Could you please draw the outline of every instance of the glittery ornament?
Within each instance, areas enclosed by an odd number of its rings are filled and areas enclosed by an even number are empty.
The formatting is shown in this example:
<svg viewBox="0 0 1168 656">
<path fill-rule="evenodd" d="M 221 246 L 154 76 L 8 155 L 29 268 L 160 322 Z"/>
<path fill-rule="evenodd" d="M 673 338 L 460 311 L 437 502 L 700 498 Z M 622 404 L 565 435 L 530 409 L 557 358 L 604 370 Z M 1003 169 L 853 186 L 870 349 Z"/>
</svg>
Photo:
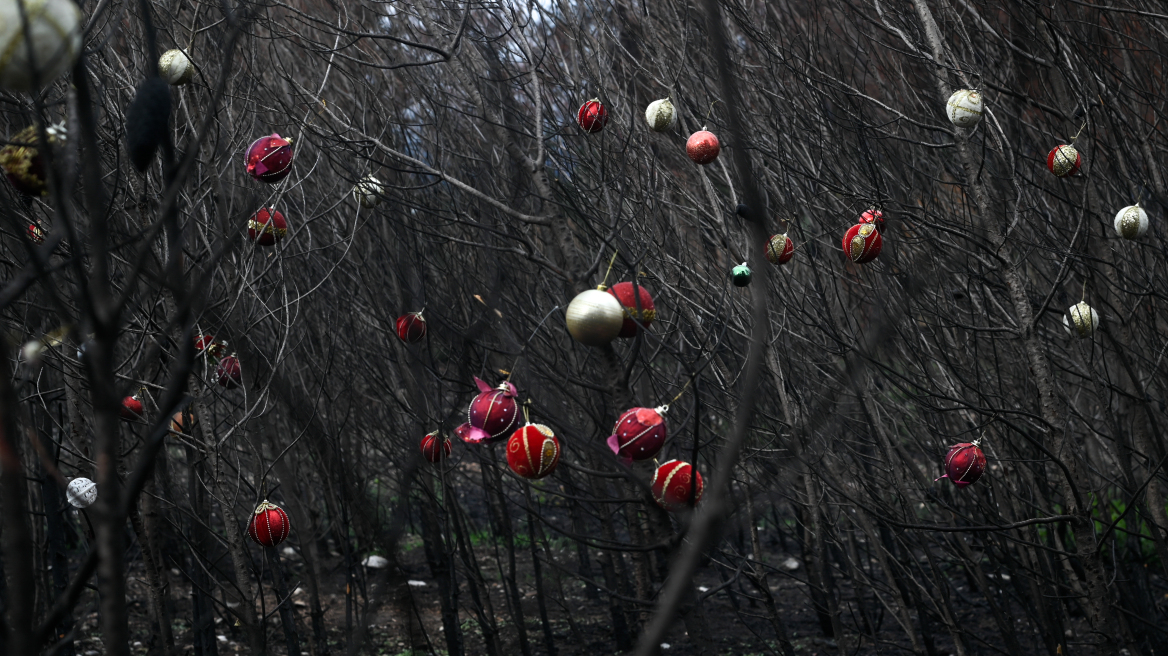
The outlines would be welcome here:
<svg viewBox="0 0 1168 656">
<path fill-rule="evenodd" d="M 606 126 L 608 119 L 607 108 L 597 99 L 593 99 L 582 104 L 578 111 L 577 118 L 577 123 L 585 132 L 592 133 L 600 132 Z"/>
<path fill-rule="evenodd" d="M 568 331 L 576 341 L 589 346 L 600 346 L 611 342 L 622 332 L 624 317 L 624 310 L 615 296 L 607 293 L 601 289 L 581 291 L 570 303 L 565 314 Z"/>
<path fill-rule="evenodd" d="M 29 223 L 26 229 L 26 234 L 30 240 L 37 244 L 42 244 L 45 240 L 45 231 L 36 224 L 34 223 Z"/>
<path fill-rule="evenodd" d="M 192 80 L 195 72 L 195 67 L 185 52 L 179 49 L 172 49 L 162 53 L 158 63 L 159 75 L 168 85 L 178 86 L 187 84 Z"/>
<path fill-rule="evenodd" d="M 551 474 L 558 464 L 561 451 L 559 442 L 550 428 L 539 424 L 528 424 L 514 432 L 508 440 L 506 454 L 509 467 L 519 476 L 529 479 L 541 479 Z"/>
<path fill-rule="evenodd" d="M 657 467 L 651 483 L 651 491 L 656 502 L 664 509 L 670 512 L 680 511 L 691 506 L 697 504 L 702 497 L 704 486 L 701 475 L 689 463 L 678 460 L 671 460 Z"/>
<path fill-rule="evenodd" d="M 363 178 L 353 189 L 354 196 L 362 208 L 370 209 L 374 208 L 380 204 L 384 188 L 381 182 L 375 176 L 369 175 Z"/>
<path fill-rule="evenodd" d="M 290 533 L 290 520 L 286 512 L 281 508 L 265 499 L 257 506 L 249 523 L 247 529 L 248 534 L 256 543 L 266 547 L 275 547 L 284 541 Z"/>
<path fill-rule="evenodd" d="M 37 65 L 37 84 L 44 85 L 50 84 L 72 67 L 82 49 L 83 15 L 76 3 L 70 0 L 0 0 L 0 87 L 10 91 L 29 91 L 34 87 L 33 62 Z M 32 59 L 28 58 L 31 44 Z M 25 20 L 29 28 L 25 32 Z"/>
<path fill-rule="evenodd" d="M 711 163 L 718 157 L 720 150 L 720 144 L 717 137 L 704 129 L 692 134 L 687 141 L 686 146 L 686 152 L 690 159 L 697 164 L 704 165 Z"/>
<path fill-rule="evenodd" d="M 193 337 L 195 349 L 198 354 L 204 354 L 209 357 L 214 358 L 220 357 L 223 353 L 228 343 L 221 340 L 216 340 L 212 335 L 206 334 L 198 334 Z"/>
<path fill-rule="evenodd" d="M 39 134 L 36 126 L 28 126 L 11 137 L 11 143 L 0 148 L 0 164 L 12 186 L 22 193 L 32 196 L 46 196 L 48 192 L 46 173 L 43 157 L 39 151 Z M 63 143 L 66 135 L 63 125 L 45 127 L 50 144 L 55 145 Z"/>
<path fill-rule="evenodd" d="M 423 437 L 420 444 L 420 449 L 423 456 L 426 460 L 432 463 L 438 463 L 451 456 L 452 448 L 450 440 L 440 435 L 436 432 L 432 432 Z"/>
<path fill-rule="evenodd" d="M 475 383 L 481 392 L 472 401 L 468 408 L 468 423 L 456 430 L 456 434 L 467 443 L 477 444 L 494 442 L 511 432 L 518 422 L 519 414 L 518 404 L 516 400 L 518 393 L 514 385 L 505 381 L 496 388 L 492 388 L 485 382 L 475 377 Z"/>
<path fill-rule="evenodd" d="M 614 434 L 607 438 L 606 443 L 613 452 L 627 461 L 637 461 L 651 459 L 661 450 L 667 435 L 665 420 L 663 415 L 667 410 L 667 405 L 656 408 L 637 407 L 627 410 L 619 417 L 614 426 Z"/>
<path fill-rule="evenodd" d="M 874 208 L 870 208 L 861 215 L 859 219 L 859 224 L 870 224 L 876 227 L 878 232 L 883 233 L 884 225 L 884 219 L 882 211 L 878 210 Z"/>
<path fill-rule="evenodd" d="M 1148 226 L 1148 218 L 1146 212 L 1137 204 L 1122 209 L 1115 215 L 1114 224 L 1115 230 L 1120 237 L 1129 240 L 1138 239 L 1146 233 Z"/>
<path fill-rule="evenodd" d="M 794 246 L 793 241 L 784 234 L 775 234 L 765 243 L 765 255 L 769 262 L 776 265 L 781 265 L 786 263 L 793 257 L 794 251 Z"/>
<path fill-rule="evenodd" d="M 972 128 L 980 122 L 983 112 L 983 100 L 981 95 L 978 91 L 963 89 L 957 91 L 950 96 L 947 105 L 947 114 L 949 119 L 955 126 L 965 128 Z"/>
<path fill-rule="evenodd" d="M 396 323 L 396 331 L 398 336 L 403 342 L 410 343 L 415 343 L 423 339 L 427 333 L 427 324 L 420 311 L 403 315 L 397 318 Z"/>
<path fill-rule="evenodd" d="M 263 182 L 272 183 L 280 181 L 290 173 L 293 159 L 293 152 L 291 141 L 274 133 L 269 136 L 259 138 L 251 144 L 246 153 L 245 157 L 246 171 L 254 178 Z"/>
<path fill-rule="evenodd" d="M 134 421 L 142 418 L 144 414 L 144 407 L 142 402 L 135 396 L 126 396 L 123 400 L 119 413 L 122 419 L 128 421 Z"/>
<path fill-rule="evenodd" d="M 242 381 L 241 365 L 236 355 L 232 354 L 221 359 L 216 367 L 215 374 L 217 383 L 221 386 L 229 389 L 238 387 Z"/>
<path fill-rule="evenodd" d="M 638 331 L 637 326 L 638 321 L 646 330 L 655 319 L 656 314 L 654 302 L 650 293 L 642 286 L 638 284 L 638 293 L 634 296 L 632 282 L 621 282 L 613 286 L 608 292 L 616 298 L 623 308 L 624 317 L 619 337 L 624 338 L 630 338 L 635 337 Z M 639 298 L 640 311 L 637 308 L 637 298 Z"/>
<path fill-rule="evenodd" d="M 1098 313 L 1086 303 L 1082 301 L 1069 308 L 1067 314 L 1063 318 L 1064 327 L 1070 335 L 1082 338 L 1091 337 L 1099 326 L 1100 322 Z"/>
<path fill-rule="evenodd" d="M 285 237 L 287 233 L 287 223 L 283 215 L 277 209 L 262 208 L 248 220 L 248 237 L 259 246 L 271 246 Z"/>
<path fill-rule="evenodd" d="M 732 272 L 732 281 L 735 286 L 740 287 L 744 287 L 749 285 L 752 279 L 752 270 L 744 263 L 733 267 Z"/>
<path fill-rule="evenodd" d="M 982 476 L 986 467 L 986 457 L 977 444 L 973 443 L 959 443 L 950 448 L 944 461 L 945 474 L 940 478 L 947 478 L 960 488 L 973 484 Z"/>
<path fill-rule="evenodd" d="M 872 261 L 879 255 L 882 248 L 882 236 L 873 224 L 857 224 L 848 230 L 842 240 L 842 247 L 845 253 L 851 261 L 860 264 Z"/>
<path fill-rule="evenodd" d="M 72 480 L 67 486 L 66 495 L 68 503 L 76 508 L 85 508 L 90 506 L 96 501 L 97 495 L 97 486 L 93 481 L 87 478 L 80 477 Z"/>
<path fill-rule="evenodd" d="M 1048 155 L 1047 162 L 1048 169 L 1055 175 L 1060 178 L 1066 177 L 1077 174 L 1079 172 L 1082 162 L 1081 156 L 1075 147 L 1071 145 L 1059 145 L 1050 151 Z"/>
<path fill-rule="evenodd" d="M 648 105 L 645 116 L 648 124 L 651 130 L 657 132 L 663 132 L 671 129 L 677 124 L 677 113 L 675 108 L 670 99 L 667 98 L 654 101 Z"/>
</svg>

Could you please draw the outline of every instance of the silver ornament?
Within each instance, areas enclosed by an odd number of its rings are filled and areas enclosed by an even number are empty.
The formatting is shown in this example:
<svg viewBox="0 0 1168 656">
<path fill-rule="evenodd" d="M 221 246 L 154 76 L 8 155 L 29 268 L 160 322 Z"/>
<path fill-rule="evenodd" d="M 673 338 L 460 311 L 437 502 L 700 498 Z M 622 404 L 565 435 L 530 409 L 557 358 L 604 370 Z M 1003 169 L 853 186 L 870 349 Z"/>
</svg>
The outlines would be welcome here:
<svg viewBox="0 0 1168 656">
<path fill-rule="evenodd" d="M 983 102 L 981 94 L 977 91 L 962 88 L 951 95 L 947 103 L 947 114 L 949 119 L 955 126 L 965 128 L 972 128 L 980 122 L 983 112 Z"/>
<path fill-rule="evenodd" d="M 598 346 L 610 343 L 618 336 L 623 325 L 624 317 L 623 308 L 614 296 L 600 289 L 585 291 L 577 295 L 568 306 L 566 313 L 566 321 L 569 332 L 580 343 L 590 346 Z"/>
<path fill-rule="evenodd" d="M 1146 233 L 1148 226 L 1148 218 L 1146 213 L 1138 204 L 1123 208 L 1116 215 L 1114 221 L 1114 227 L 1118 235 L 1123 238 L 1129 240 L 1140 238 Z"/>
<path fill-rule="evenodd" d="M 1082 338 L 1091 337 L 1099 326 L 1100 321 L 1098 313 L 1086 303 L 1082 301 L 1070 307 L 1067 314 L 1063 319 L 1064 327 L 1070 335 Z"/>
<path fill-rule="evenodd" d="M 371 175 L 367 175 L 354 187 L 353 194 L 363 209 L 371 209 L 379 205 L 381 201 L 381 196 L 384 192 L 384 188 L 380 181 Z"/>
<path fill-rule="evenodd" d="M 182 49 L 172 49 L 163 53 L 158 62 L 159 76 L 169 84 L 174 86 L 185 85 L 193 79 L 195 68 L 188 56 Z"/>
<path fill-rule="evenodd" d="M 670 99 L 666 98 L 657 100 L 649 104 L 646 110 L 646 120 L 651 130 L 658 132 L 663 132 L 671 129 L 677 124 L 677 113 L 675 108 Z"/>
<path fill-rule="evenodd" d="M 31 89 L 33 82 L 33 69 L 29 59 L 30 46 L 39 73 L 38 79 L 41 84 L 49 84 L 70 69 L 81 51 L 82 14 L 73 0 L 0 0 L 0 63 L 0 87 L 12 91 L 26 91 Z M 26 40 L 21 4 L 29 28 Z"/>
<path fill-rule="evenodd" d="M 67 501 L 73 506 L 77 508 L 84 508 L 88 507 L 94 503 L 97 497 L 97 489 L 96 484 L 91 480 L 83 477 L 74 479 L 67 485 Z"/>
</svg>

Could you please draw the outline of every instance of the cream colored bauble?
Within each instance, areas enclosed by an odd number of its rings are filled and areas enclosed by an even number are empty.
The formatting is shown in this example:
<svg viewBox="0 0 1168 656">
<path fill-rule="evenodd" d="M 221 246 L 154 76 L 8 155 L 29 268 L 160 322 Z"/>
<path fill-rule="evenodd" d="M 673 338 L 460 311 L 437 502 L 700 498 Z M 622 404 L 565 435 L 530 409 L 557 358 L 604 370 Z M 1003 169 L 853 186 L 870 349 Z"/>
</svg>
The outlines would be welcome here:
<svg viewBox="0 0 1168 656">
<path fill-rule="evenodd" d="M 675 108 L 670 99 L 666 98 L 657 100 L 649 104 L 646 110 L 646 120 L 651 130 L 658 132 L 663 132 L 673 128 L 677 122 L 677 113 Z"/>
<path fill-rule="evenodd" d="M 363 208 L 371 209 L 379 205 L 381 201 L 381 197 L 384 192 L 384 188 L 380 181 L 371 175 L 368 175 L 355 185 L 353 192 L 356 199 Z"/>
<path fill-rule="evenodd" d="M 82 14 L 73 0 L 0 0 L 0 87 L 12 91 L 28 91 L 34 86 L 28 43 L 32 45 L 33 60 L 39 72 L 39 82 L 43 85 L 51 83 L 73 65 L 81 51 Z M 26 36 L 22 22 L 20 5 L 22 1 L 29 28 Z"/>
<path fill-rule="evenodd" d="M 1068 334 L 1082 338 L 1091 337 L 1099 326 L 1100 319 L 1098 313 L 1086 303 L 1082 301 L 1069 308 L 1068 315 L 1063 318 L 1064 326 Z"/>
<path fill-rule="evenodd" d="M 1121 209 L 1115 217 L 1114 227 L 1118 235 L 1129 240 L 1140 238 L 1146 233 L 1148 226 L 1148 218 L 1146 213 L 1138 204 Z"/>
<path fill-rule="evenodd" d="M 158 62 L 159 76 L 170 85 L 174 86 L 185 85 L 193 79 L 195 68 L 189 57 L 182 49 L 172 49 L 163 53 Z"/>
<path fill-rule="evenodd" d="M 952 94 L 947 103 L 947 114 L 949 119 L 956 127 L 971 128 L 977 125 L 981 121 L 983 110 L 983 102 L 981 94 L 975 90 L 961 89 Z"/>
<path fill-rule="evenodd" d="M 85 508 L 93 504 L 97 497 L 97 491 L 96 484 L 91 480 L 87 478 L 75 478 L 67 485 L 67 501 L 73 506 L 77 508 Z"/>
<path fill-rule="evenodd" d="M 577 295 L 568 306 L 566 313 L 566 321 L 569 332 L 580 343 L 591 346 L 598 346 L 610 343 L 618 336 L 623 325 L 624 317 L 622 306 L 614 296 L 605 292 L 601 289 L 587 290 Z"/>
</svg>

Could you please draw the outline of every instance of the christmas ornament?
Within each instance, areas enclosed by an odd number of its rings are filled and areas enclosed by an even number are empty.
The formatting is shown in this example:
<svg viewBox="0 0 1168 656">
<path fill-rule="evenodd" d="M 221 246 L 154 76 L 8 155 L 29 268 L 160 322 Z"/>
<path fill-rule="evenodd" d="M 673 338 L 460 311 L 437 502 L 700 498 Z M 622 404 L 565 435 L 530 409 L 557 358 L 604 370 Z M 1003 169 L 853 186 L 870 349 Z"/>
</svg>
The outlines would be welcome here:
<svg viewBox="0 0 1168 656">
<path fill-rule="evenodd" d="M 217 358 L 221 356 L 227 345 L 225 341 L 215 339 L 212 335 L 206 334 L 198 334 L 193 338 L 196 352 L 200 354 L 204 354 L 212 358 Z"/>
<path fill-rule="evenodd" d="M 274 547 L 283 542 L 288 536 L 290 532 L 290 520 L 286 512 L 281 508 L 265 499 L 257 506 L 247 527 L 247 531 L 252 540 L 264 547 Z"/>
<path fill-rule="evenodd" d="M 27 227 L 26 232 L 28 238 L 36 244 L 40 244 L 44 243 L 45 237 L 45 231 L 36 224 L 31 222 Z"/>
<path fill-rule="evenodd" d="M 711 163 L 716 159 L 720 151 L 720 144 L 718 138 L 703 127 L 703 129 L 692 134 L 687 141 L 686 146 L 686 152 L 690 159 L 697 164 L 704 165 Z"/>
<path fill-rule="evenodd" d="M 381 182 L 375 177 L 371 175 L 367 175 L 355 186 L 353 192 L 354 196 L 362 208 L 369 209 L 374 208 L 380 204 L 384 188 Z"/>
<path fill-rule="evenodd" d="M 248 220 L 248 237 L 259 246 L 271 246 L 285 237 L 287 233 L 287 223 L 284 217 L 277 209 L 262 208 Z"/>
<path fill-rule="evenodd" d="M 221 359 L 216 367 L 215 373 L 217 382 L 220 386 L 230 389 L 239 386 L 242 381 L 241 366 L 236 354 L 232 354 Z"/>
<path fill-rule="evenodd" d="M 979 447 L 977 442 L 972 443 L 960 443 L 953 446 L 949 449 L 944 461 L 945 473 L 941 478 L 947 478 L 960 488 L 973 484 L 982 476 L 986 467 L 986 457 Z"/>
<path fill-rule="evenodd" d="M 1082 161 L 1081 155 L 1073 145 L 1058 145 L 1048 153 L 1047 163 L 1048 169 L 1055 175 L 1060 178 L 1066 177 L 1077 174 L 1080 169 Z"/>
<path fill-rule="evenodd" d="M 765 245 L 765 253 L 766 257 L 772 264 L 779 265 L 785 264 L 793 257 L 794 249 L 793 241 L 788 238 L 786 234 L 778 234 L 771 236 Z"/>
<path fill-rule="evenodd" d="M 651 491 L 656 502 L 664 509 L 670 512 L 675 512 L 691 506 L 690 500 L 692 496 L 692 505 L 696 505 L 702 496 L 704 487 L 701 475 L 688 463 L 678 460 L 670 460 L 658 467 L 655 472 L 651 484 Z"/>
<path fill-rule="evenodd" d="M 81 51 L 82 43 L 82 14 L 76 3 L 69 0 L 0 0 L 0 87 L 10 91 L 28 91 L 34 87 L 33 63 L 35 62 L 37 75 L 35 82 L 40 85 L 49 84 L 72 67 Z M 28 58 L 31 44 L 32 59 Z M 28 26 L 27 35 L 25 29 L 25 19 Z"/>
<path fill-rule="evenodd" d="M 1091 337 L 1099 326 L 1100 319 L 1098 313 L 1086 303 L 1082 301 L 1069 308 L 1067 315 L 1063 317 L 1064 327 L 1070 335 L 1082 338 Z"/>
<path fill-rule="evenodd" d="M 286 177 L 291 171 L 293 156 L 291 141 L 274 133 L 269 136 L 260 138 L 253 142 L 247 150 L 245 158 L 246 170 L 255 179 L 269 183 L 275 183 Z"/>
<path fill-rule="evenodd" d="M 860 224 L 871 224 L 875 226 L 878 232 L 883 233 L 884 225 L 883 212 L 874 208 L 870 208 L 860 216 L 859 221 Z"/>
<path fill-rule="evenodd" d="M 91 479 L 80 477 L 72 480 L 67 486 L 67 499 L 68 503 L 76 508 L 84 508 L 88 507 L 94 503 L 97 497 L 97 488 L 95 483 Z"/>
<path fill-rule="evenodd" d="M 48 190 L 44 161 L 38 149 L 39 143 L 39 134 L 36 126 L 28 126 L 14 135 L 9 144 L 0 148 L 0 166 L 5 172 L 9 181 L 18 191 L 31 196 L 47 196 Z M 49 143 L 53 145 L 60 145 L 65 139 L 64 124 L 46 127 Z M 1 4 L 9 0 L 0 0 Z"/>
<path fill-rule="evenodd" d="M 665 420 L 663 416 L 668 409 L 668 405 L 655 408 L 636 407 L 625 411 L 618 419 L 614 427 L 614 434 L 607 439 L 607 444 L 614 453 L 627 461 L 637 461 L 651 459 L 661 450 L 667 435 Z"/>
<path fill-rule="evenodd" d="M 1118 235 L 1127 240 L 1138 239 L 1146 233 L 1148 226 L 1148 218 L 1146 212 L 1137 204 L 1121 209 L 1116 215 L 1114 221 L 1114 227 Z"/>
<path fill-rule="evenodd" d="M 185 425 L 184 415 L 187 414 L 182 411 L 173 414 L 170 426 L 170 431 L 179 434 L 191 434 L 191 431 L 188 431 Z M 192 411 L 190 412 L 192 427 L 197 421 Z"/>
<path fill-rule="evenodd" d="M 421 441 L 420 446 L 421 453 L 426 460 L 432 463 L 437 463 L 451 456 L 452 448 L 450 440 L 442 436 L 436 431 L 424 436 Z"/>
<path fill-rule="evenodd" d="M 607 108 L 597 99 L 593 99 L 584 103 L 578 111 L 577 118 L 577 123 L 585 132 L 592 133 L 600 132 L 606 126 L 608 119 Z"/>
<path fill-rule="evenodd" d="M 558 464 L 561 452 L 559 443 L 552 430 L 547 426 L 529 423 L 512 434 L 507 443 L 507 462 L 512 471 L 523 478 L 532 479 L 541 479 L 551 474 Z"/>
<path fill-rule="evenodd" d="M 516 399 L 518 392 L 514 385 L 506 381 L 494 389 L 476 376 L 475 383 L 481 392 L 472 401 L 468 409 L 468 427 L 456 429 L 456 434 L 467 443 L 476 444 L 493 442 L 512 431 L 518 420 L 519 412 Z"/>
<path fill-rule="evenodd" d="M 188 84 L 193 78 L 195 69 L 193 64 L 185 52 L 179 49 L 172 49 L 163 53 L 158 62 L 159 75 L 168 85 L 178 86 Z"/>
<path fill-rule="evenodd" d="M 955 126 L 965 128 L 973 128 L 981 121 L 983 110 L 983 102 L 981 94 L 973 90 L 963 89 L 957 91 L 950 96 L 947 105 L 947 114 L 949 119 Z"/>
<path fill-rule="evenodd" d="M 171 106 L 170 90 L 167 84 L 158 77 L 149 77 L 139 84 L 134 98 L 126 111 L 126 150 L 132 165 L 139 173 L 144 173 L 152 160 L 157 148 L 166 137 Z"/>
<path fill-rule="evenodd" d="M 122 419 L 128 421 L 134 421 L 142 418 L 144 414 L 144 410 L 143 403 L 135 396 L 126 396 L 123 400 L 119 413 Z"/>
<path fill-rule="evenodd" d="M 420 312 L 404 314 L 396 319 L 396 329 L 397 335 L 403 342 L 410 343 L 415 343 L 422 340 L 427 335 L 427 324 Z"/>
<path fill-rule="evenodd" d="M 857 224 L 848 230 L 842 240 L 842 247 L 845 253 L 851 261 L 860 264 L 872 261 L 879 255 L 882 248 L 882 236 L 873 224 Z"/>
<path fill-rule="evenodd" d="M 750 284 L 752 277 L 752 272 L 745 262 L 744 263 L 736 266 L 732 269 L 732 280 L 734 285 L 738 287 L 744 287 Z"/>
<path fill-rule="evenodd" d="M 622 338 L 631 338 L 636 336 L 638 320 L 646 330 L 655 319 L 656 314 L 654 302 L 650 293 L 641 285 L 637 285 L 638 293 L 634 295 L 633 282 L 620 282 L 607 291 L 616 298 L 622 307 L 624 316 L 621 329 L 618 336 Z M 637 303 L 635 299 L 639 299 L 640 310 L 637 309 Z"/>
<path fill-rule="evenodd" d="M 571 302 L 566 311 L 566 324 L 571 336 L 579 342 L 589 346 L 599 346 L 609 343 L 623 331 L 624 311 L 621 304 L 616 297 L 605 292 L 602 284 L 598 289 L 581 292 Z"/>
<path fill-rule="evenodd" d="M 666 98 L 657 100 L 649 104 L 645 114 L 647 123 L 652 131 L 659 132 L 664 132 L 673 128 L 677 122 L 677 115 L 676 110 L 670 99 Z"/>
</svg>

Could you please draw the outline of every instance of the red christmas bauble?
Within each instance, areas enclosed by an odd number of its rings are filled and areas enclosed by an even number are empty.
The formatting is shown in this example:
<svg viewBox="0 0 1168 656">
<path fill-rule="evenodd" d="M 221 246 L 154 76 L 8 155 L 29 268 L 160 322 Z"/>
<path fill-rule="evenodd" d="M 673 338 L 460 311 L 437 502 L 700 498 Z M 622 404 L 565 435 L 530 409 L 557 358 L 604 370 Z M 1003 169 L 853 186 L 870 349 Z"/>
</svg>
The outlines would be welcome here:
<svg viewBox="0 0 1168 656">
<path fill-rule="evenodd" d="M 237 357 L 233 354 L 222 358 L 217 365 L 215 373 L 217 382 L 220 386 L 227 388 L 236 388 L 242 381 L 241 366 Z"/>
<path fill-rule="evenodd" d="M 878 232 L 882 234 L 884 227 L 884 219 L 882 211 L 872 208 L 863 213 L 859 219 L 859 224 L 871 224 L 875 226 Z"/>
<path fill-rule="evenodd" d="M 606 126 L 608 119 L 607 108 L 597 99 L 593 99 L 586 102 L 579 108 L 577 116 L 577 123 L 585 132 L 592 133 L 600 132 Z"/>
<path fill-rule="evenodd" d="M 793 241 L 784 234 L 777 234 L 770 237 L 765 246 L 765 253 L 766 257 L 772 264 L 779 265 L 785 264 L 793 257 L 794 249 Z"/>
<path fill-rule="evenodd" d="M 552 430 L 547 426 L 536 424 L 528 424 L 514 432 L 508 440 L 506 453 L 509 467 L 519 476 L 529 479 L 541 479 L 551 474 L 558 464 L 561 452 L 560 445 Z"/>
<path fill-rule="evenodd" d="M 120 417 L 124 420 L 131 421 L 139 419 L 144 415 L 144 407 L 142 402 L 134 396 L 128 396 L 123 399 L 122 405 L 119 411 Z"/>
<path fill-rule="evenodd" d="M 468 443 L 490 443 L 510 433 L 518 422 L 519 414 L 516 398 L 518 393 L 514 385 L 506 381 L 496 388 L 492 388 L 486 383 L 476 377 L 475 381 L 481 392 L 472 401 L 468 409 L 468 427 L 458 436 Z"/>
<path fill-rule="evenodd" d="M 423 339 L 427 333 L 427 325 L 421 313 L 410 313 L 400 316 L 396 321 L 396 328 L 397 336 L 403 341 L 407 343 L 415 343 Z"/>
<path fill-rule="evenodd" d="M 198 334 L 193 338 L 196 352 L 202 354 L 215 358 L 219 357 L 222 353 L 226 345 L 224 341 L 216 340 L 212 335 L 206 334 Z"/>
<path fill-rule="evenodd" d="M 986 457 L 982 451 L 977 445 L 970 443 L 959 443 L 950 448 L 945 458 L 944 464 L 946 473 L 943 477 L 947 478 L 960 488 L 970 485 L 978 480 L 984 472 L 986 467 Z"/>
<path fill-rule="evenodd" d="M 638 292 L 635 298 L 639 298 L 640 308 L 638 312 L 634 295 L 632 282 L 620 282 L 608 290 L 620 303 L 624 310 L 625 315 L 619 337 L 626 338 L 636 337 L 637 331 L 637 322 L 647 329 L 655 319 L 656 314 L 654 302 L 650 293 L 642 286 L 638 284 Z"/>
<path fill-rule="evenodd" d="M 287 232 L 287 223 L 284 217 L 279 211 L 262 207 L 248 222 L 248 234 L 250 239 L 258 245 L 263 246 L 271 246 L 285 237 Z"/>
<path fill-rule="evenodd" d="M 619 417 L 614 427 L 614 434 L 608 438 L 607 444 L 617 455 L 627 460 L 645 460 L 653 458 L 661 450 L 667 435 L 665 421 L 662 415 L 664 408 L 657 409 L 638 407 L 627 410 Z"/>
<path fill-rule="evenodd" d="M 882 248 L 882 236 L 873 224 L 857 224 L 848 230 L 842 240 L 842 248 L 850 260 L 860 264 L 872 261 L 879 255 Z"/>
<path fill-rule="evenodd" d="M 1056 176 L 1062 178 L 1077 174 L 1081 168 L 1082 160 L 1081 155 L 1074 146 L 1063 144 L 1056 147 L 1049 152 L 1047 160 L 1048 169 Z"/>
<path fill-rule="evenodd" d="M 696 163 L 702 165 L 708 164 L 715 160 L 718 156 L 720 151 L 720 143 L 718 139 L 714 134 L 704 129 L 692 134 L 687 141 L 686 146 L 686 152 L 690 159 Z"/>
<path fill-rule="evenodd" d="M 422 439 L 420 445 L 421 453 L 426 460 L 432 463 L 438 463 L 444 460 L 451 455 L 452 450 L 451 441 L 435 432 L 425 435 Z"/>
<path fill-rule="evenodd" d="M 290 173 L 293 159 L 293 151 L 290 140 L 280 137 L 277 133 L 268 136 L 259 138 L 251 144 L 246 153 L 245 160 L 247 172 L 254 178 L 263 182 L 272 183 L 280 181 Z"/>
<path fill-rule="evenodd" d="M 42 244 L 45 239 L 45 231 L 36 224 L 34 223 L 30 223 L 26 230 L 27 235 L 30 240 L 37 244 Z"/>
<path fill-rule="evenodd" d="M 674 512 L 690 507 L 691 495 L 695 506 L 700 501 L 704 487 L 701 475 L 688 463 L 677 460 L 670 460 L 657 468 L 651 483 L 651 490 L 654 498 L 659 505 L 667 511 Z"/>
<path fill-rule="evenodd" d="M 290 533 L 290 521 L 288 515 L 283 509 L 276 505 L 264 500 L 255 510 L 247 528 L 248 533 L 252 540 L 265 547 L 275 547 L 284 541 Z"/>
</svg>

